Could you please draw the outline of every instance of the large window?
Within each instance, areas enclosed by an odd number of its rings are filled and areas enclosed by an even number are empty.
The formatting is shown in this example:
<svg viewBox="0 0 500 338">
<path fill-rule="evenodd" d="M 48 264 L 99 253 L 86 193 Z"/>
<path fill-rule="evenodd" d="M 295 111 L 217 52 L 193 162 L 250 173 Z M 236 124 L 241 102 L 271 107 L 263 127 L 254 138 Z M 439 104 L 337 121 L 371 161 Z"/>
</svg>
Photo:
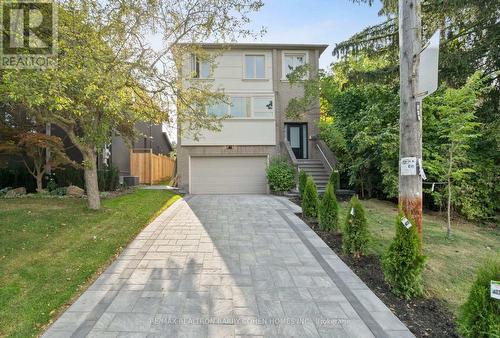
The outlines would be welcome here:
<svg viewBox="0 0 500 338">
<path fill-rule="evenodd" d="M 269 118 L 273 117 L 274 111 L 273 102 L 273 98 L 271 97 L 254 97 L 253 100 L 253 117 L 258 118 Z"/>
<path fill-rule="evenodd" d="M 283 77 L 285 80 L 290 73 L 291 73 L 298 67 L 306 64 L 306 54 L 304 53 L 286 53 L 284 54 L 283 65 Z"/>
<path fill-rule="evenodd" d="M 245 79 L 265 79 L 265 55 L 245 55 Z"/>
<path fill-rule="evenodd" d="M 233 96 L 235 97 L 231 97 L 231 102 L 230 113 L 231 117 L 250 117 L 251 115 L 251 97 L 241 97 Z"/>
<path fill-rule="evenodd" d="M 191 69 L 193 78 L 205 79 L 210 78 L 211 74 L 211 67 L 209 63 L 205 61 L 201 60 L 195 55 L 193 54 L 191 57 Z"/>
<path fill-rule="evenodd" d="M 218 117 L 223 117 L 228 115 L 229 113 L 228 105 L 227 104 L 223 102 L 219 102 L 208 106 L 207 111 L 208 114 L 211 115 Z"/>
<path fill-rule="evenodd" d="M 229 96 L 229 104 L 222 102 L 216 103 L 208 106 L 207 111 L 208 114 L 218 117 L 230 116 L 232 118 L 274 118 L 274 101 L 272 96 L 258 96 L 254 97 L 250 96 L 234 96 Z"/>
</svg>

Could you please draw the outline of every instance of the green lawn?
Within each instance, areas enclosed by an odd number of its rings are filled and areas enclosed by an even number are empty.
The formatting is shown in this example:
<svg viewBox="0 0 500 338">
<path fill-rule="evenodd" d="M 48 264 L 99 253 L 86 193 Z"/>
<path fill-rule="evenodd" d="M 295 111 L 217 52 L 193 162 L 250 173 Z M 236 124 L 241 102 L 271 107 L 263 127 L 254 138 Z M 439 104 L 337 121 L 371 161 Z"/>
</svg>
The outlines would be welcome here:
<svg viewBox="0 0 500 338">
<path fill-rule="evenodd" d="M 475 278 L 475 272 L 477 267 L 484 262 L 487 257 L 495 257 L 500 260 L 500 229 L 483 228 L 464 221 L 456 221 L 452 223 L 453 238 L 450 242 L 446 238 L 446 224 L 445 219 L 437 214 L 424 214 L 423 232 L 424 236 L 424 253 L 428 258 L 424 276 L 426 290 L 430 296 L 434 296 L 443 300 L 448 304 L 451 311 L 456 314 L 459 306 L 464 302 L 468 294 L 468 290 Z M 383 253 L 389 245 L 394 234 L 395 220 L 397 213 L 397 206 L 392 203 L 372 199 L 363 201 L 370 230 L 373 239 L 370 246 L 371 252 L 379 255 Z M 343 219 L 347 214 L 347 203 L 342 203 L 341 219 L 343 223 Z"/>
<path fill-rule="evenodd" d="M 167 191 L 155 190 L 137 190 L 132 193 L 108 200 L 103 200 L 102 210 L 95 212 L 86 209 L 84 200 L 70 199 L 25 198 L 21 199 L 0 199 L 0 336 L 19 337 L 27 337 L 36 336 L 46 324 L 60 312 L 64 305 L 86 288 L 100 270 L 108 265 L 116 254 L 131 241 L 154 216 L 177 200 L 179 196 Z"/>
</svg>

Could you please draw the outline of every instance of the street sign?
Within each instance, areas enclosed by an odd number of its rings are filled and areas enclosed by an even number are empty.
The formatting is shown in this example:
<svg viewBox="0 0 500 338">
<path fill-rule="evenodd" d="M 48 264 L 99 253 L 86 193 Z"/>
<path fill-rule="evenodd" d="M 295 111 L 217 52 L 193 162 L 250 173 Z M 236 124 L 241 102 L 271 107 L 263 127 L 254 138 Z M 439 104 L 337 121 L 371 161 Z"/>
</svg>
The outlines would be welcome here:
<svg viewBox="0 0 500 338">
<path fill-rule="evenodd" d="M 420 61 L 418 75 L 418 96 L 423 98 L 433 93 L 437 89 L 438 85 L 438 68 L 439 48 L 440 30 L 437 30 L 431 38 L 428 43 L 426 47 L 421 51 L 420 56 Z"/>
</svg>

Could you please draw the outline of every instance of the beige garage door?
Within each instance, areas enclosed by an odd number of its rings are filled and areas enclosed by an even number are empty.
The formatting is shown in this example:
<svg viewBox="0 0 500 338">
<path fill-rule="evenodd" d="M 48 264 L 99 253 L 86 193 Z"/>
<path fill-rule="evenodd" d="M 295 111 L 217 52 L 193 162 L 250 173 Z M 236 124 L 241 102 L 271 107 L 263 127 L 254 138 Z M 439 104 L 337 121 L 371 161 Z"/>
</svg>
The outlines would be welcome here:
<svg viewBox="0 0 500 338">
<path fill-rule="evenodd" d="M 267 183 L 265 171 L 267 163 L 267 157 L 234 157 L 191 157 L 191 194 L 263 194 L 267 192 Z"/>
</svg>

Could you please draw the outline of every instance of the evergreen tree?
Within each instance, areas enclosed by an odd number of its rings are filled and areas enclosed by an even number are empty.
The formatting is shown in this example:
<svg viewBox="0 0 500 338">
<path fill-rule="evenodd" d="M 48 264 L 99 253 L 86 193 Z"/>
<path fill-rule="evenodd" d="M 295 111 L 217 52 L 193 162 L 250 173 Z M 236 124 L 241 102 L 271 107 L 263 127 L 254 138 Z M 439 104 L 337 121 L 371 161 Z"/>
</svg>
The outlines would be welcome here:
<svg viewBox="0 0 500 338">
<path fill-rule="evenodd" d="M 357 258 L 366 253 L 369 240 L 369 235 L 367 223 L 363 207 L 357 197 L 353 196 L 350 202 L 348 214 L 346 218 L 343 234 L 343 249 L 344 253 L 351 255 Z"/>
<path fill-rule="evenodd" d="M 466 303 L 461 306 L 458 322 L 459 330 L 464 337 L 474 338 L 500 337 L 500 300 L 494 299 L 490 296 L 490 285 L 491 281 L 500 281 L 500 261 L 489 260 L 479 269 L 476 280 L 472 286 Z"/>
<path fill-rule="evenodd" d="M 303 195 L 302 204 L 303 215 L 306 217 L 317 217 L 318 213 L 318 195 L 316 185 L 313 180 L 309 175 L 307 178 L 306 184 Z"/>
<path fill-rule="evenodd" d="M 339 209 L 336 197 L 334 192 L 333 185 L 330 181 L 326 187 L 325 192 L 319 206 L 319 222 L 321 230 L 326 230 L 330 231 L 338 229 L 338 225 Z"/>
<path fill-rule="evenodd" d="M 405 218 L 404 214 L 400 211 L 396 220 L 396 234 L 387 251 L 384 255 L 382 261 L 383 270 L 385 279 L 390 286 L 393 293 L 398 296 L 407 299 L 422 295 L 423 291 L 422 278 L 422 273 L 424 266 L 425 258 L 421 253 L 420 243 L 416 227 L 411 219 Z"/>
<path fill-rule="evenodd" d="M 340 175 L 338 170 L 333 170 L 331 174 L 330 173 L 329 181 L 332 185 L 335 194 L 339 189 L 340 187 Z"/>
<path fill-rule="evenodd" d="M 307 181 L 307 177 L 308 177 L 307 173 L 303 170 L 300 170 L 299 175 L 299 186 L 298 184 L 299 194 L 300 198 L 302 198 Z"/>
</svg>

